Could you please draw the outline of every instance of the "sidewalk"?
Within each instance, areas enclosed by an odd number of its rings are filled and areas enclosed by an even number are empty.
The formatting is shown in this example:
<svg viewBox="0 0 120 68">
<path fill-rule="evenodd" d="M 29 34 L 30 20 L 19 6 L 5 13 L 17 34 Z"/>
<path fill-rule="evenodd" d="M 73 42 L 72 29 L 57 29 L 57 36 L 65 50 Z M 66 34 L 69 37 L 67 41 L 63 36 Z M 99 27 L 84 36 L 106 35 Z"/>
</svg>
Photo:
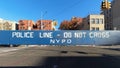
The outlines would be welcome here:
<svg viewBox="0 0 120 68">
<path fill-rule="evenodd" d="M 1 47 L 0 49 L 0 53 L 4 53 L 14 51 L 26 48 L 27 48 L 29 47 L 21 46 L 23 47 L 19 46 L 21 47 L 17 46 L 19 47 Z"/>
</svg>

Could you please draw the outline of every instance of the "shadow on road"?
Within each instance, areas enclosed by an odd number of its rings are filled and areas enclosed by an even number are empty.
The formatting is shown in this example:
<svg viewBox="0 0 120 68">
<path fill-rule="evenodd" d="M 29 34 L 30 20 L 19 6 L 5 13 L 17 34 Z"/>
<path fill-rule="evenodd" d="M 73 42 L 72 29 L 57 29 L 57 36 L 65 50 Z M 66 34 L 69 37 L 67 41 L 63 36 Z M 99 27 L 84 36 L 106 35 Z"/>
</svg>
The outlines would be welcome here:
<svg viewBox="0 0 120 68">
<path fill-rule="evenodd" d="M 120 51 L 120 48 L 103 48 L 105 49 L 117 51 Z"/>
<path fill-rule="evenodd" d="M 40 61 L 35 65 L 37 66 L 22 66 L 18 67 L 20 66 L 16 67 L 6 67 L 9 68 L 120 68 L 120 61 L 116 59 L 113 57 L 105 55 L 101 56 L 93 57 L 82 56 L 84 57 L 77 56 L 71 57 L 72 56 L 61 57 L 55 56 L 57 57 L 46 57 L 46 58 L 43 65 L 42 66 L 40 65 L 41 61 Z M 0 67 L 3 68 L 7 68 L 5 67 Z"/>
<path fill-rule="evenodd" d="M 50 57 L 46 58 L 46 60 L 43 66 L 43 68 L 120 68 L 120 64 L 119 66 L 120 61 L 119 61 L 116 59 L 113 60 L 113 57 L 106 56 L 96 57 L 76 57 L 78 56 L 74 57 L 66 56 L 68 57 Z M 39 65 L 39 64 L 40 63 L 36 64 Z M 112 57 L 112 61 L 111 59 Z"/>
<path fill-rule="evenodd" d="M 120 68 L 120 59 L 119 59 L 115 57 L 120 57 L 120 56 L 111 56 L 102 54 L 104 55 L 100 56 L 47 56 L 45 57 L 42 65 L 41 64 L 42 61 L 38 60 L 38 62 L 33 66 L 24 66 L 10 67 L 0 67 L 1 68 Z M 83 54 L 87 55 L 88 53 L 80 51 L 74 51 L 60 50 L 45 49 L 41 49 L 41 50 L 50 51 L 57 51 L 58 53 L 62 53 L 67 54 L 69 52 L 77 53 L 79 54 Z M 31 49 L 31 50 L 35 51 L 32 49 Z M 92 54 L 94 54 L 93 52 Z M 96 52 L 95 54 L 97 54 Z"/>
</svg>

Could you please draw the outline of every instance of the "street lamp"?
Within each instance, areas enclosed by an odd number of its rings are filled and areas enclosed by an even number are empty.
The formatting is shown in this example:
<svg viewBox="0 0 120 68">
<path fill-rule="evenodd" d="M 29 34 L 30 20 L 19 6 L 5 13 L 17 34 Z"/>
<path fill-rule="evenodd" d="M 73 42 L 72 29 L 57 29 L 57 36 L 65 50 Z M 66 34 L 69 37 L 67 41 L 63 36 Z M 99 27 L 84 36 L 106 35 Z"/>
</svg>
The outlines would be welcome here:
<svg viewBox="0 0 120 68">
<path fill-rule="evenodd" d="M 43 30 L 43 25 L 42 21 L 43 17 L 47 12 L 47 11 L 43 14 L 41 11 L 41 30 Z"/>
</svg>

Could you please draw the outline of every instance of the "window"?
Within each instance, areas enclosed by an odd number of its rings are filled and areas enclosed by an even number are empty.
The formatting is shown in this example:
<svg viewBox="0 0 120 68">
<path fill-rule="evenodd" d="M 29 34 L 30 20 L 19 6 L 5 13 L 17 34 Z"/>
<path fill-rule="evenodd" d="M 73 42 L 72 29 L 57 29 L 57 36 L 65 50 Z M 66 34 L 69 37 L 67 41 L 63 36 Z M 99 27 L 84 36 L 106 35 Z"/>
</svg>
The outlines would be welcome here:
<svg viewBox="0 0 120 68">
<path fill-rule="evenodd" d="M 21 30 L 24 30 L 26 28 L 24 27 L 20 27 Z"/>
<path fill-rule="evenodd" d="M 43 26 L 46 24 L 42 23 L 42 27 Z"/>
<path fill-rule="evenodd" d="M 100 19 L 99 21 L 102 25 L 104 23 L 103 20 L 104 19 Z"/>
<path fill-rule="evenodd" d="M 95 19 L 93 17 L 91 20 L 92 25 L 93 24 L 95 24 Z"/>
<path fill-rule="evenodd" d="M 51 22 L 47 23 L 50 24 L 51 24 Z"/>
<path fill-rule="evenodd" d="M 91 30 L 99 30 L 99 27 L 91 27 Z"/>
<path fill-rule="evenodd" d="M 88 21 L 88 26 L 90 24 Z M 83 25 L 84 25 L 84 24 L 83 23 Z"/>
<path fill-rule="evenodd" d="M 99 24 L 99 19 L 96 19 L 96 24 Z"/>
<path fill-rule="evenodd" d="M 92 27 L 91 30 L 95 30 L 95 27 Z"/>
<path fill-rule="evenodd" d="M 99 30 L 98 26 L 96 29 L 97 30 Z"/>
<path fill-rule="evenodd" d="M 19 28 L 22 29 L 22 27 Z"/>
</svg>

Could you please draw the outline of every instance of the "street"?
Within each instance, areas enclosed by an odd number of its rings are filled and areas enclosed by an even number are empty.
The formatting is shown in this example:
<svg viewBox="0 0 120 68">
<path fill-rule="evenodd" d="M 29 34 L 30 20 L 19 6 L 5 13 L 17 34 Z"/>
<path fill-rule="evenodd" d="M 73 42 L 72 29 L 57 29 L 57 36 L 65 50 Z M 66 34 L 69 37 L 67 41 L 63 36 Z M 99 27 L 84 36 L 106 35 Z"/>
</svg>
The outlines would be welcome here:
<svg viewBox="0 0 120 68">
<path fill-rule="evenodd" d="M 19 50 L 15 50 L 13 47 L 13 50 L 5 52 L 0 52 L 0 67 L 4 68 L 5 67 L 12 68 L 16 67 L 21 68 L 120 68 L 120 52 L 119 50 L 107 49 L 97 47 L 85 46 L 87 47 L 81 46 L 45 46 L 47 47 L 41 46 L 34 46 L 35 47 L 18 48 L 20 47 L 16 48 Z"/>
</svg>

